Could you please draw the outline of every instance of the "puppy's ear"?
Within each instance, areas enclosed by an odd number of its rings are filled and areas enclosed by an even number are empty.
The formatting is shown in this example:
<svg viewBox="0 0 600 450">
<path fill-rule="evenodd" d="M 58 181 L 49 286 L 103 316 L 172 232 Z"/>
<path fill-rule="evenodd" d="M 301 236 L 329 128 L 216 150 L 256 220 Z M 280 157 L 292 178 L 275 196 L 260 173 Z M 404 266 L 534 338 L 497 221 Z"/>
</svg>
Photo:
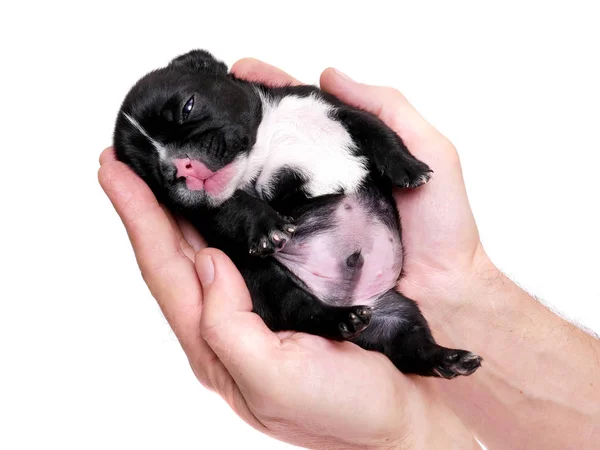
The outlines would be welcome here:
<svg viewBox="0 0 600 450">
<path fill-rule="evenodd" d="M 226 75 L 228 71 L 227 66 L 222 62 L 215 59 L 209 52 L 202 50 L 193 50 L 176 58 L 170 62 L 169 66 L 182 70 L 197 72 L 206 72 L 221 75 Z"/>
</svg>

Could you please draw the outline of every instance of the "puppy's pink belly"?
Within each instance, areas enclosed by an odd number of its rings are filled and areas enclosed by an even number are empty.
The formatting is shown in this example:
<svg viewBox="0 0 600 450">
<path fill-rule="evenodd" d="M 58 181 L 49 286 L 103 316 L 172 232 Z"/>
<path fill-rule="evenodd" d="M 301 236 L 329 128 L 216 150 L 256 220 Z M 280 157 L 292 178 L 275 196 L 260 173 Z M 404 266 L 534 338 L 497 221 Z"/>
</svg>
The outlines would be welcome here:
<svg viewBox="0 0 600 450">
<path fill-rule="evenodd" d="M 355 206 L 349 214 L 342 207 L 337 213 L 337 225 L 332 229 L 298 239 L 292 238 L 281 252 L 276 254 L 276 258 L 304 282 L 317 297 L 332 304 L 369 304 L 380 295 L 396 285 L 402 266 L 402 248 L 398 230 L 390 230 L 387 225 Z M 352 218 L 344 216 L 352 213 Z"/>
</svg>

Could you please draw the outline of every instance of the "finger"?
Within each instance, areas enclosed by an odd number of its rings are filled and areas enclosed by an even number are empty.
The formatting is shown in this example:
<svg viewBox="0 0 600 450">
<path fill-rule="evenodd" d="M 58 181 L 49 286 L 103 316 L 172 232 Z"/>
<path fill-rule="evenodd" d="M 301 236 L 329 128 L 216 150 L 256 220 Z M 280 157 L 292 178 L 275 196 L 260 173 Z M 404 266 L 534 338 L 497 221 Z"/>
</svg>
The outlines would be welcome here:
<svg viewBox="0 0 600 450">
<path fill-rule="evenodd" d="M 269 329 L 258 315 L 252 312 L 251 298 L 243 278 L 229 258 L 217 249 L 206 249 L 199 252 L 196 257 L 196 269 L 203 288 L 203 312 L 201 320 L 201 331 L 204 338 L 242 390 L 254 380 L 262 380 L 268 383 L 270 363 L 281 343 L 277 336 Z M 223 381 L 213 380 L 216 385 L 221 385 Z"/>
<path fill-rule="evenodd" d="M 272 86 L 299 85 L 304 84 L 280 69 L 259 60 L 252 58 L 243 58 L 235 63 L 230 70 L 236 77 L 256 82 L 260 82 Z"/>
<path fill-rule="evenodd" d="M 165 207 L 160 205 L 171 224 L 172 228 L 176 235 L 180 248 L 193 263 L 195 254 L 200 248 L 206 247 L 206 244 L 196 229 L 188 222 L 181 218 L 174 218 L 170 211 Z M 113 147 L 108 147 L 100 154 L 100 163 L 101 165 L 117 161 Z"/>
<path fill-rule="evenodd" d="M 111 201 L 124 224 L 131 240 L 142 272 L 146 272 L 162 268 L 173 257 L 179 255 L 179 248 L 175 234 L 170 222 L 153 194 L 147 185 L 123 163 L 115 161 L 110 161 L 103 164 L 98 174 L 100 184 Z"/>
<path fill-rule="evenodd" d="M 180 222 L 180 219 L 173 216 L 166 206 L 160 205 L 163 211 L 168 218 L 174 232 L 180 248 L 182 252 L 186 255 L 191 262 L 193 262 L 195 258 L 195 254 L 197 251 L 185 235 L 179 224 Z M 197 237 L 190 232 L 190 238 L 194 239 Z M 181 220 L 183 223 L 183 218 Z"/>
<path fill-rule="evenodd" d="M 201 288 L 192 262 L 182 251 L 175 231 L 168 217 L 158 203 L 147 185 L 124 164 L 116 161 L 110 161 L 102 165 L 98 175 L 100 183 L 108 196 L 124 224 L 132 244 L 136 258 L 144 279 L 186 352 L 194 358 L 203 351 L 199 328 L 201 305 Z"/>
<path fill-rule="evenodd" d="M 344 102 L 354 106 L 368 111 L 376 115 L 389 126 L 398 133 L 410 150 L 420 153 L 435 140 L 444 139 L 417 111 L 400 92 L 393 88 L 368 85 L 354 81 L 344 74 L 332 68 L 328 68 L 321 75 L 320 80 L 321 88 L 337 97 Z"/>
<path fill-rule="evenodd" d="M 196 270 L 201 281 L 203 292 L 203 312 L 200 324 L 202 336 L 216 357 L 211 360 L 197 361 L 203 366 L 196 369 L 207 375 L 208 382 L 244 420 L 262 432 L 269 432 L 248 406 L 248 399 L 257 396 L 261 397 L 261 390 L 269 380 L 266 374 L 271 366 L 266 359 L 280 343 L 279 339 L 271 332 L 257 315 L 251 312 L 252 302 L 244 281 L 237 269 L 225 254 L 218 250 L 209 248 L 200 251 L 196 256 Z"/>
<path fill-rule="evenodd" d="M 107 147 L 101 154 L 99 160 L 101 166 L 105 163 L 112 161 L 116 161 L 116 156 L 114 152 L 114 147 Z"/>
<path fill-rule="evenodd" d="M 188 221 L 181 217 L 176 217 L 176 221 L 185 239 L 193 249 L 195 253 L 202 249 L 207 247 L 207 243 L 194 226 Z"/>
</svg>

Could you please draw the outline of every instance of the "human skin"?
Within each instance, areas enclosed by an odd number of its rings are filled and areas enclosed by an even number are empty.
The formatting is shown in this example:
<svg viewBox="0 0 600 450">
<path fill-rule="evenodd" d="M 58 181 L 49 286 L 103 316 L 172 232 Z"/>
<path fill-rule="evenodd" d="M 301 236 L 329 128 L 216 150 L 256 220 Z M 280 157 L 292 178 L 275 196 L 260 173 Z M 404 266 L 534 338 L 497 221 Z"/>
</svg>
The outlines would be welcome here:
<svg viewBox="0 0 600 450">
<path fill-rule="evenodd" d="M 492 264 L 482 248 L 466 194 L 457 153 L 451 143 L 425 121 L 397 90 L 358 84 L 330 68 L 321 75 L 321 87 L 345 101 L 375 113 L 401 136 L 413 154 L 434 169 L 433 179 L 422 188 L 395 193 L 402 217 L 406 275 L 399 284 L 403 293 L 417 300 L 441 345 L 467 348 L 484 356 L 484 366 L 468 378 L 445 381 L 403 376 L 382 354 L 363 350 L 350 343 L 339 343 L 300 333 L 272 333 L 251 310 L 251 301 L 240 274 L 220 251 L 203 248 L 202 240 L 188 224 L 177 220 L 159 205 L 147 186 L 107 149 L 101 156 L 100 182 L 118 212 L 129 234 L 143 277 L 177 335 L 197 377 L 205 386 L 218 392 L 246 422 L 269 435 L 294 444 L 312 448 L 478 448 L 466 424 L 488 448 L 591 448 L 598 438 L 600 396 L 597 388 L 599 343 L 596 339 L 556 316 L 502 275 Z M 232 72 L 241 77 L 274 85 L 299 82 L 278 69 L 247 58 L 233 65 Z"/>
</svg>

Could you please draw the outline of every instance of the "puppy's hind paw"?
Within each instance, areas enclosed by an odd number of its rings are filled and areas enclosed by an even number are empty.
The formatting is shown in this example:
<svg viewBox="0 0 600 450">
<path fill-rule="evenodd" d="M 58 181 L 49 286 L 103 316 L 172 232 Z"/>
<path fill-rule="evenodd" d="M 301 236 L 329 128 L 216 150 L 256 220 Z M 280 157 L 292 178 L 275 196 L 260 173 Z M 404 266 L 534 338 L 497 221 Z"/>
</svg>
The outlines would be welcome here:
<svg viewBox="0 0 600 450">
<path fill-rule="evenodd" d="M 436 364 L 433 369 L 434 375 L 438 377 L 449 379 L 455 378 L 457 376 L 467 376 L 472 374 L 481 366 L 482 358 L 474 353 L 462 350 L 456 350 L 444 349 L 440 354 Z"/>
<path fill-rule="evenodd" d="M 347 340 L 356 336 L 370 325 L 372 314 L 372 308 L 368 306 L 356 306 L 354 307 L 350 307 L 343 314 L 342 320 L 339 324 L 339 328 L 342 338 Z"/>
</svg>

